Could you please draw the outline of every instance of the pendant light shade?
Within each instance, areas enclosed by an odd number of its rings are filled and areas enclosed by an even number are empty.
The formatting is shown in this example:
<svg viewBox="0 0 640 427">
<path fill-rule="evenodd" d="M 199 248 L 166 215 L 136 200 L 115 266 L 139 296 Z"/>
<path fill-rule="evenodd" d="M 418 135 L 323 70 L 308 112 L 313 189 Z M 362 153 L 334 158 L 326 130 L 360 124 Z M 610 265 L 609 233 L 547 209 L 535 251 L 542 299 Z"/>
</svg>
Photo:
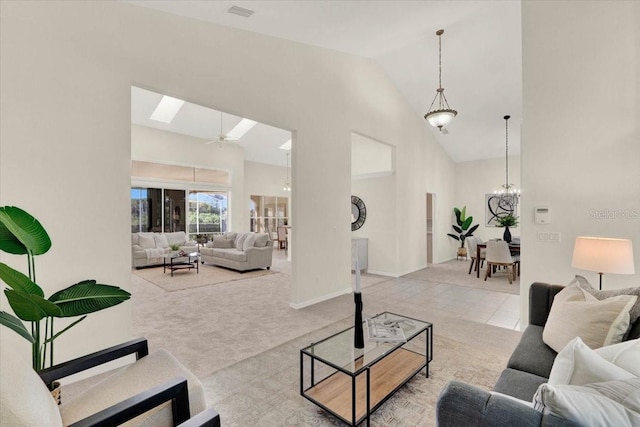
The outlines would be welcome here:
<svg viewBox="0 0 640 427">
<path fill-rule="evenodd" d="M 442 76 L 441 53 L 441 35 L 445 32 L 442 29 L 435 32 L 438 37 L 439 49 L 439 86 L 436 91 L 436 95 L 433 100 L 430 106 L 429 111 L 424 117 L 432 127 L 437 127 L 441 132 L 443 127 L 450 123 L 457 114 L 457 110 L 451 109 L 444 94 L 444 89 L 442 86 Z"/>
</svg>

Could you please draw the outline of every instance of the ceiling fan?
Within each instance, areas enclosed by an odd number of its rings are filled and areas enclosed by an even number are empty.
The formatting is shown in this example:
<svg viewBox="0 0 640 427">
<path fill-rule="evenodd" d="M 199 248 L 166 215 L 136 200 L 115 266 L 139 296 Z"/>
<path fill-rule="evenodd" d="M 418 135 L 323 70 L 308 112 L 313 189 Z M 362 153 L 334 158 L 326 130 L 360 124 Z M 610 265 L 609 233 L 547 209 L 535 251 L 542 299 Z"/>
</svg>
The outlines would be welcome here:
<svg viewBox="0 0 640 427">
<path fill-rule="evenodd" d="M 214 143 L 225 143 L 237 141 L 239 138 L 231 136 L 226 135 L 223 131 L 223 124 L 222 126 L 223 118 L 223 114 L 224 113 L 220 112 L 220 132 L 216 138 L 212 140 L 205 143 L 205 145 L 206 145 Z"/>
</svg>

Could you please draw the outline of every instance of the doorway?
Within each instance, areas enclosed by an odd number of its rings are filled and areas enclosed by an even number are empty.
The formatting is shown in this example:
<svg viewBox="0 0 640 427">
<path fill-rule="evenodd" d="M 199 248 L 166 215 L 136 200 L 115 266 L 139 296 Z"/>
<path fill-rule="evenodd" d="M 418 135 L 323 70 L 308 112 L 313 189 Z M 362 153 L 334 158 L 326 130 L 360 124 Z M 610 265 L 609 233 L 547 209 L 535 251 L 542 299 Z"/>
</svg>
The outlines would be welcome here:
<svg viewBox="0 0 640 427">
<path fill-rule="evenodd" d="M 434 208 L 435 194 L 431 193 L 426 193 L 426 237 L 427 259 L 427 265 L 433 264 L 433 228 Z"/>
</svg>

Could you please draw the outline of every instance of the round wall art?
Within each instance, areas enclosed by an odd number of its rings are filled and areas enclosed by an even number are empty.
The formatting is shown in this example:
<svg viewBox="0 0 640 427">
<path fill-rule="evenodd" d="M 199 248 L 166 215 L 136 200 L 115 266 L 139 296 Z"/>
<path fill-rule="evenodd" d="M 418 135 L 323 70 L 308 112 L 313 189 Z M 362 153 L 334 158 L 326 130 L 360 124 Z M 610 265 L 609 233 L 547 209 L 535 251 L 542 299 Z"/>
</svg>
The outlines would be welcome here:
<svg viewBox="0 0 640 427">
<path fill-rule="evenodd" d="M 352 231 L 358 230 L 364 224 L 366 217 L 366 207 L 363 201 L 359 197 L 355 196 L 351 196 L 351 219 L 352 217 L 351 227 Z"/>
</svg>

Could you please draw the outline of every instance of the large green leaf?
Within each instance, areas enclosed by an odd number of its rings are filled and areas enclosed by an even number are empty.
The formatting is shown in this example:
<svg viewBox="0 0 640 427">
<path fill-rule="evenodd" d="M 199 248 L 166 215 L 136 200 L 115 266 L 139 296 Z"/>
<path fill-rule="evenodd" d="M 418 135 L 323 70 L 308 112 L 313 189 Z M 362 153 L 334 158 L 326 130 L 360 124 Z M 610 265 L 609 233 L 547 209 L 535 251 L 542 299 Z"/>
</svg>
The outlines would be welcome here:
<svg viewBox="0 0 640 427">
<path fill-rule="evenodd" d="M 52 295 L 49 300 L 61 308 L 62 313 L 59 317 L 71 317 L 90 313 L 114 306 L 130 298 L 131 294 L 118 287 L 109 285 L 97 284 L 95 280 L 86 280 L 71 286 Z"/>
<path fill-rule="evenodd" d="M 6 312 L 0 311 L 0 324 L 4 325 L 13 330 L 26 339 L 31 343 L 35 343 L 35 340 L 31 334 L 20 320 L 14 316 Z"/>
<path fill-rule="evenodd" d="M 461 225 L 462 230 L 467 230 L 473 221 L 473 217 L 471 216 L 467 218 L 463 221 L 462 227 Z"/>
<path fill-rule="evenodd" d="M 454 213 L 456 217 L 456 223 L 460 226 L 462 225 L 461 212 L 458 208 L 454 208 Z"/>
<path fill-rule="evenodd" d="M 51 248 L 51 241 L 46 231 L 39 221 L 25 211 L 15 206 L 5 206 L 0 208 L 0 250 L 14 254 L 26 254 L 30 252 L 34 255 L 40 255 L 45 253 Z"/>
<path fill-rule="evenodd" d="M 460 218 L 463 223 L 466 219 L 466 206 L 464 206 L 461 211 L 461 213 Z"/>
<path fill-rule="evenodd" d="M 472 236 L 474 231 L 479 227 L 479 224 L 477 224 L 475 225 L 465 233 L 465 237 L 470 237 Z"/>
<path fill-rule="evenodd" d="M 26 321 L 39 321 L 46 317 L 53 316 L 58 317 L 62 314 L 62 310 L 55 304 L 39 296 L 20 292 L 9 289 L 5 289 L 5 294 L 9 303 L 17 317 Z"/>
<path fill-rule="evenodd" d="M 6 283 L 10 287 L 14 290 L 24 293 L 29 294 L 37 295 L 44 298 L 44 292 L 37 284 L 30 280 L 27 276 L 3 263 L 0 263 L 0 279 Z"/>
</svg>

